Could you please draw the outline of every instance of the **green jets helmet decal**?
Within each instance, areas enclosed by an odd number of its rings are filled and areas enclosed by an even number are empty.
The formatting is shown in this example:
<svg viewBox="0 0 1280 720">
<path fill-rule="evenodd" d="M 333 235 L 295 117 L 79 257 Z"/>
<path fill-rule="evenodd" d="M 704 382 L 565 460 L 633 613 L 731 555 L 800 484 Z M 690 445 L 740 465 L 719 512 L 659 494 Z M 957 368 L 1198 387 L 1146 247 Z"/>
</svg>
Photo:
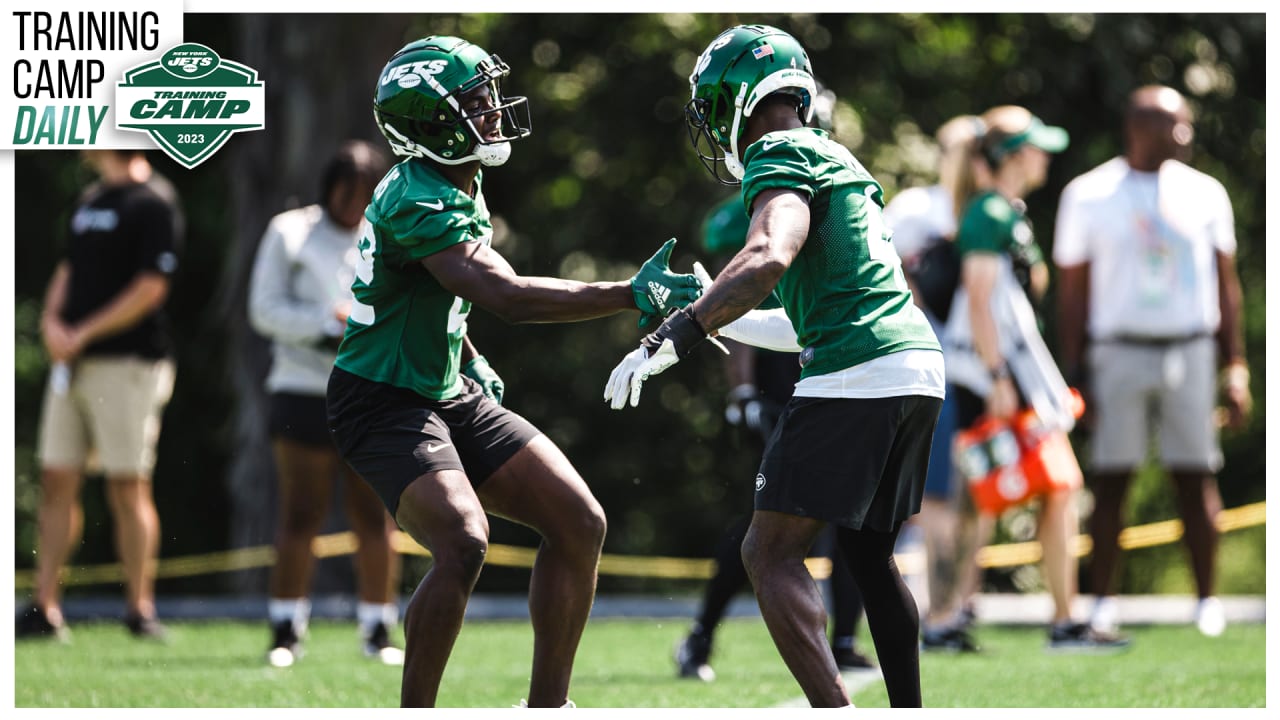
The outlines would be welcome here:
<svg viewBox="0 0 1280 720">
<path fill-rule="evenodd" d="M 196 43 L 185 43 L 169 48 L 159 59 L 138 65 L 126 71 L 116 90 L 117 129 L 147 132 L 163 151 L 184 167 L 193 168 L 209 158 L 235 133 L 263 129 L 265 114 L 265 90 L 254 69 L 222 58 L 209 47 Z"/>
<path fill-rule="evenodd" d="M 686 107 L 686 119 L 691 143 L 700 159 L 716 179 L 725 184 L 739 184 L 743 174 L 739 141 L 750 116 L 761 100 L 773 93 L 782 92 L 794 95 L 804 124 L 811 120 L 817 91 L 809 59 L 803 47 L 788 33 L 766 25 L 740 25 L 724 31 L 700 55 L 689 78 L 691 98 Z"/>
<path fill-rule="evenodd" d="M 501 81 L 510 74 L 510 67 L 498 56 L 460 38 L 445 36 L 431 36 L 410 43 L 396 52 L 378 76 L 374 97 L 374 116 L 378 127 L 396 154 L 405 157 L 425 157 L 443 164 L 454 165 L 477 160 L 487 166 L 501 165 L 509 158 L 512 141 L 526 137 L 532 132 L 526 97 L 505 98 L 501 91 Z M 492 135 L 476 129 L 496 115 L 497 120 Z"/>
</svg>

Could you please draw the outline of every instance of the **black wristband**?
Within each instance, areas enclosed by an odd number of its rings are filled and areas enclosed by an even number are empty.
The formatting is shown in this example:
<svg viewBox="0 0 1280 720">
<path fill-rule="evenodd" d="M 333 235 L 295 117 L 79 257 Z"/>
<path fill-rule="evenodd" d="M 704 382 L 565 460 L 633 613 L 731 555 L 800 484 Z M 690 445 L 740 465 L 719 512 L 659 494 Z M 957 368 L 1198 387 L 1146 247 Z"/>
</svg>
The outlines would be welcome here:
<svg viewBox="0 0 1280 720">
<path fill-rule="evenodd" d="M 1008 364 L 1002 361 L 997 367 L 989 370 L 990 378 L 994 381 L 1011 377 L 1010 370 Z"/>
<path fill-rule="evenodd" d="M 643 338 L 642 344 L 651 355 L 659 348 L 664 340 L 668 339 L 672 341 L 678 359 L 684 359 L 695 346 L 706 339 L 706 333 L 691 311 L 686 307 L 672 312 L 658 329 Z"/>
</svg>

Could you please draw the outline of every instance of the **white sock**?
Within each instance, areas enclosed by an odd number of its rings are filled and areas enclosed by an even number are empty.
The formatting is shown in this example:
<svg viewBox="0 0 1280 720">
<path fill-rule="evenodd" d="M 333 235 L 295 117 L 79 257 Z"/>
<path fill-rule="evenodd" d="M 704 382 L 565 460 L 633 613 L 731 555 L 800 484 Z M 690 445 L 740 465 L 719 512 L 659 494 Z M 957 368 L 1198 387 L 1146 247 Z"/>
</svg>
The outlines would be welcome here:
<svg viewBox="0 0 1280 720">
<path fill-rule="evenodd" d="M 307 629 L 311 607 L 309 600 L 305 598 L 269 598 L 268 605 L 269 621 L 273 626 L 286 621 L 292 622 L 295 633 L 301 636 Z"/>
<path fill-rule="evenodd" d="M 384 624 L 390 629 L 397 623 L 399 615 L 398 605 L 394 603 L 371 603 L 360 601 L 357 606 L 357 621 L 362 635 L 367 637 L 378 624 Z"/>
</svg>

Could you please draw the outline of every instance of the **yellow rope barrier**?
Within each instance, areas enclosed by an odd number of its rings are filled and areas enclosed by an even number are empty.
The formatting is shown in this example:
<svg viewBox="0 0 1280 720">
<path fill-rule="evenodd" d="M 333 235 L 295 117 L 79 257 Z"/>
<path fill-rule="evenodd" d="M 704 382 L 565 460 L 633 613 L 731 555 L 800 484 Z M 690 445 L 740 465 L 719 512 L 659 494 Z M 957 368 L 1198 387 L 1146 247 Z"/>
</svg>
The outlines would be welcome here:
<svg viewBox="0 0 1280 720">
<path fill-rule="evenodd" d="M 603 575 L 673 579 L 707 579 L 715 572 L 712 559 L 603 554 L 598 571 Z M 157 578 L 183 577 L 271 566 L 275 560 L 274 547 L 260 546 L 159 560 Z M 1124 529 L 1118 538 L 1122 549 L 1137 549 L 1176 542 L 1183 535 L 1181 520 L 1169 520 Z M 979 551 L 976 562 L 984 568 L 1013 566 L 1038 563 L 1041 556 L 1040 545 L 1035 541 L 988 546 Z M 124 582 L 123 573 L 118 563 L 64 568 L 63 584 L 73 586 Z M 1219 531 L 1226 532 L 1266 524 L 1266 501 L 1221 511 L 1216 520 Z M 507 567 L 531 568 L 537 549 L 504 545 L 490 545 L 485 564 Z M 317 537 L 312 550 L 320 558 L 348 555 L 355 551 L 357 545 L 353 532 L 343 532 Z M 398 531 L 393 539 L 394 550 L 404 554 L 430 556 L 429 552 L 404 533 Z M 923 571 L 923 557 L 918 553 L 897 556 L 901 570 L 908 573 Z M 816 579 L 823 579 L 830 575 L 830 562 L 825 558 L 809 558 L 805 564 Z M 34 570 L 15 571 L 15 589 L 31 589 L 34 584 Z M 1078 534 L 1072 548 L 1078 557 L 1091 552 L 1090 537 Z"/>
</svg>

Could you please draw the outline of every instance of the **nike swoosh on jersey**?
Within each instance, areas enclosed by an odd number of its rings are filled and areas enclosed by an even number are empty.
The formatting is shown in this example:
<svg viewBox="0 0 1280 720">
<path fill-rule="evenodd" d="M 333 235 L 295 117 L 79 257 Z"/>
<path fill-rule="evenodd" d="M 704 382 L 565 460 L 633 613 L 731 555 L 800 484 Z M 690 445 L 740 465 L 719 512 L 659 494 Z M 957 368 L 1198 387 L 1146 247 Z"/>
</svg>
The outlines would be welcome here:
<svg viewBox="0 0 1280 720">
<path fill-rule="evenodd" d="M 437 445 L 432 443 L 428 443 L 425 450 L 429 453 L 435 453 L 448 447 L 452 444 L 450 443 L 445 443 Z"/>
<path fill-rule="evenodd" d="M 438 200 L 433 203 L 426 202 L 422 201 L 418 201 L 417 204 L 433 210 L 443 210 L 444 204 L 442 200 Z"/>
<path fill-rule="evenodd" d="M 773 147 L 785 142 L 785 139 L 779 139 L 777 140 L 771 141 L 763 143 L 762 147 L 762 151 L 768 151 Z"/>
</svg>

